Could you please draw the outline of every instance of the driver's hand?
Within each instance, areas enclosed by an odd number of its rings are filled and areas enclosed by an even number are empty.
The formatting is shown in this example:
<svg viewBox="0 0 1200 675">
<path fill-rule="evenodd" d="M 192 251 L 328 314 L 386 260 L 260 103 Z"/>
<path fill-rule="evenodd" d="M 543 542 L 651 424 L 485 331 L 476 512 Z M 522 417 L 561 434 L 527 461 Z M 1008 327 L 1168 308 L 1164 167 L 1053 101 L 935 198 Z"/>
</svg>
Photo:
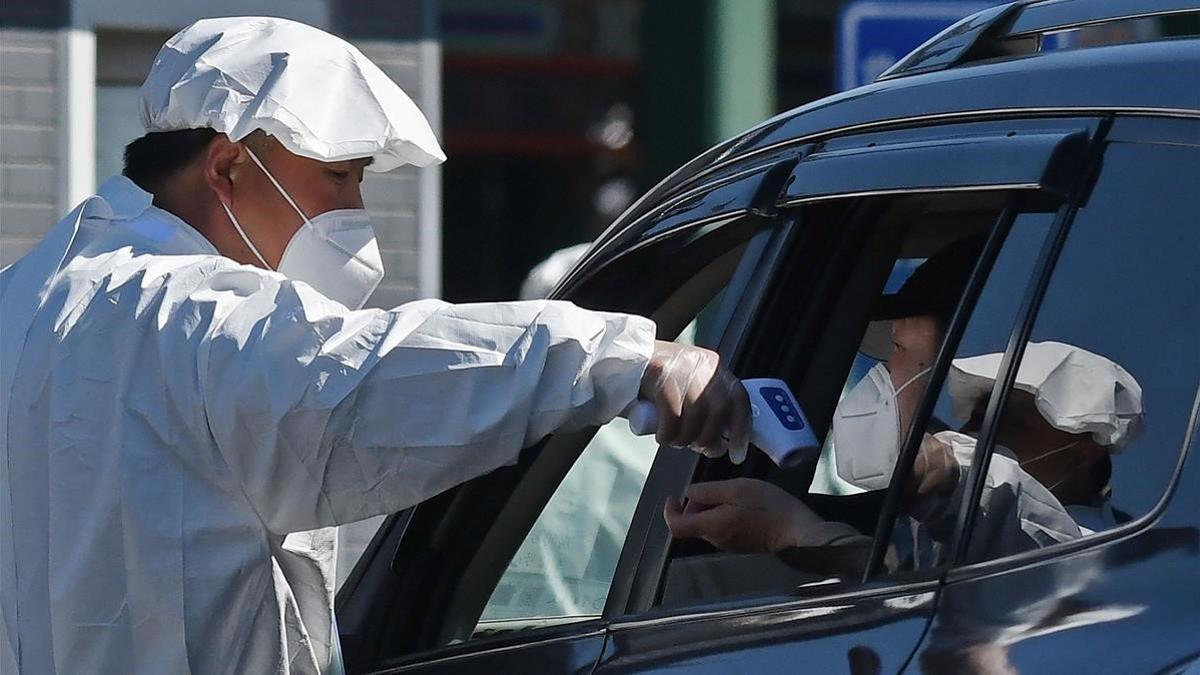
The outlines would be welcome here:
<svg viewBox="0 0 1200 675">
<path fill-rule="evenodd" d="M 656 341 L 655 348 L 641 382 L 640 397 L 651 401 L 658 412 L 656 439 L 659 443 L 679 447 L 690 447 L 710 457 L 716 457 L 728 451 L 734 462 L 741 462 L 746 456 L 751 416 L 749 398 L 741 382 L 720 364 L 718 354 L 707 349 L 664 341 Z"/>
<path fill-rule="evenodd" d="M 669 496 L 664 508 L 664 516 L 672 536 L 676 538 L 699 538 L 724 551 L 751 553 L 778 552 L 787 548 L 825 543 L 814 541 L 814 537 L 823 539 L 826 522 L 798 499 L 777 486 L 762 480 L 740 478 L 731 480 L 692 484 L 685 490 L 686 508 Z"/>
</svg>

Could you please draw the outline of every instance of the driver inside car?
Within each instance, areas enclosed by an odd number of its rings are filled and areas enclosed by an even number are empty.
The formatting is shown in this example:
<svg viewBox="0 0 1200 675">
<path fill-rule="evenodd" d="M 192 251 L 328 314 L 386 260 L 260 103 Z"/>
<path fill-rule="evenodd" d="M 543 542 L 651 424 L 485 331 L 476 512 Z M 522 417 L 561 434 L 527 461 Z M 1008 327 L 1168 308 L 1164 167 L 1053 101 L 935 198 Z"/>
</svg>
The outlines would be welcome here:
<svg viewBox="0 0 1200 675">
<path fill-rule="evenodd" d="M 1140 430 L 1143 414 L 1140 386 L 1130 374 L 1113 361 L 1080 348 L 1054 341 L 1028 344 L 996 438 L 996 445 L 987 472 L 970 558 L 978 559 L 1051 545 L 1113 527 L 1126 518 L 1110 504 L 1111 455 L 1121 452 Z M 788 562 L 804 567 L 802 551 L 815 547 L 846 546 L 839 574 L 859 571 L 871 539 L 846 524 L 823 520 L 799 499 L 767 481 L 743 478 L 690 485 L 686 492 L 687 508 L 669 499 L 664 514 L 674 538 L 701 538 L 722 550 L 751 553 L 780 553 Z M 925 434 L 914 465 L 908 512 L 925 530 L 935 549 L 950 538 L 990 394 L 1003 354 L 995 353 L 953 361 L 948 386 L 956 416 L 969 419 L 961 430 Z"/>
<path fill-rule="evenodd" d="M 985 483 L 978 535 L 971 545 L 1010 552 L 1069 540 L 1116 524 L 1119 517 L 1108 502 L 1111 456 L 1125 447 L 1141 425 L 1141 388 L 1131 375 L 1111 360 L 1071 345 L 1049 342 L 1029 344 L 1004 415 Z M 946 324 L 976 256 L 962 253 L 969 243 L 977 254 L 980 240 L 963 240 L 934 255 L 915 272 L 891 301 L 904 309 L 892 315 L 893 352 L 839 402 L 821 463 L 832 463 L 841 482 L 859 491 L 886 489 L 914 410 L 927 386 L 927 374 L 943 337 Z M 860 571 L 872 540 L 850 525 L 824 519 L 787 491 L 764 480 L 742 478 L 690 485 L 685 493 L 686 504 L 668 498 L 663 514 L 674 538 L 699 538 L 726 552 L 775 553 L 797 567 L 805 567 L 811 558 L 817 567 L 840 574 Z M 955 416 L 969 421 L 959 430 L 924 434 L 905 501 L 907 514 L 914 520 L 912 555 L 936 559 L 951 534 L 983 416 L 1003 354 L 991 354 L 954 361 L 948 381 Z M 955 298 L 936 312 L 927 298 L 939 296 Z M 947 272 L 947 252 L 960 261 L 956 274 Z"/>
<path fill-rule="evenodd" d="M 817 469 L 819 475 L 827 469 L 837 475 L 842 490 L 828 490 L 831 494 L 885 489 L 906 429 L 927 385 L 928 374 L 952 314 L 982 248 L 984 238 L 976 236 L 949 243 L 921 264 L 895 293 L 882 295 L 870 318 L 890 329 L 889 354 L 845 394 L 834 414 L 833 426 Z M 687 506 L 669 498 L 663 512 L 674 538 L 701 538 L 722 550 L 740 552 L 779 552 L 788 549 L 845 545 L 849 551 L 869 546 L 870 540 L 848 524 L 826 521 L 785 490 L 766 481 L 750 479 L 691 484 L 686 491 Z"/>
</svg>

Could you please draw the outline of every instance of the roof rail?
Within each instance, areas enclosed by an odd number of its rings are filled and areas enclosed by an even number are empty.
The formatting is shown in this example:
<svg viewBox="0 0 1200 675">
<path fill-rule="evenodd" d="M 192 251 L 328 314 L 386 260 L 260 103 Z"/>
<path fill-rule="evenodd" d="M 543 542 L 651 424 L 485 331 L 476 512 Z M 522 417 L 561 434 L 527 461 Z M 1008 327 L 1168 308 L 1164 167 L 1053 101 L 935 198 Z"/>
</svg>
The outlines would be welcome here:
<svg viewBox="0 0 1200 675">
<path fill-rule="evenodd" d="M 929 40 L 879 76 L 877 81 L 945 69 L 988 58 L 1038 52 L 1044 35 L 1112 22 L 1177 14 L 1200 12 L 1200 0 L 1023 0 L 1009 4 L 986 9 L 960 21 Z"/>
<path fill-rule="evenodd" d="M 1065 31 L 1110 22 L 1194 12 L 1200 12 L 1200 3 L 1196 0 L 1121 0 L 1117 2 L 1101 0 L 1056 0 L 1048 2 L 1041 2 L 1024 6 L 1003 37 L 1011 38 Z"/>
</svg>

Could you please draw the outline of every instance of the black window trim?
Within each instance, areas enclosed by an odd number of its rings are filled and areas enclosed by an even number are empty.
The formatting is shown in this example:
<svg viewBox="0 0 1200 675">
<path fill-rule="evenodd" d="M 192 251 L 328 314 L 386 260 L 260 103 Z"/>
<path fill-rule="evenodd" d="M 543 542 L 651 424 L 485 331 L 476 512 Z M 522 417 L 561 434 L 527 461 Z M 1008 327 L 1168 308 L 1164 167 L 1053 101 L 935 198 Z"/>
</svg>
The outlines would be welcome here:
<svg viewBox="0 0 1200 675">
<path fill-rule="evenodd" d="M 652 605 L 669 547 L 669 537 L 663 537 L 665 525 L 661 517 L 661 501 L 667 493 L 678 494 L 693 478 L 700 456 L 691 452 L 666 452 L 660 447 L 636 507 L 603 613 L 606 619 L 642 613 Z M 718 341 L 712 348 L 727 362 L 749 328 L 750 322 L 763 298 L 773 272 L 782 260 L 795 227 L 795 218 L 780 216 L 774 225 L 759 232 L 751 240 L 741 265 L 728 285 L 733 294 L 727 296 L 716 325 L 724 327 Z M 651 568 L 658 570 L 655 574 L 647 574 Z"/>
<path fill-rule="evenodd" d="M 707 176 L 708 180 L 695 184 L 690 184 L 679 193 L 671 196 L 655 209 L 631 224 L 632 227 L 670 211 L 688 200 L 720 188 L 757 173 L 764 173 L 783 161 L 794 161 L 802 159 L 813 151 L 815 145 L 806 144 L 799 147 L 792 147 L 768 157 L 755 156 L 745 167 L 724 175 L 715 175 Z"/>
<path fill-rule="evenodd" d="M 406 672 L 410 670 L 420 670 L 432 666 L 447 665 L 460 661 L 479 659 L 485 655 L 498 654 L 540 646 L 591 638 L 602 638 L 606 636 L 606 626 L 599 618 L 585 621 L 540 628 L 538 633 L 510 634 L 452 644 L 434 649 L 407 654 L 373 663 L 368 671 L 346 671 L 351 672 L 363 672 L 369 675 L 377 675 Z"/>
<path fill-rule="evenodd" d="M 1009 120 L 990 122 L 966 136 L 953 133 L 961 128 L 953 125 L 920 130 L 916 137 L 855 143 L 856 136 L 846 137 L 845 147 L 821 147 L 798 161 L 779 201 L 779 207 L 862 196 L 903 195 L 919 192 L 1036 191 L 1055 198 L 1068 196 L 1077 179 L 1091 135 L 1092 120 L 1069 118 L 1059 123 L 1032 126 L 1028 121 Z M 879 171 L 861 170 L 867 167 L 883 167 Z M 961 171 L 962 165 L 971 165 L 972 171 Z M 935 158 L 950 161 L 930 161 Z"/>
<path fill-rule="evenodd" d="M 552 298 L 570 292 L 593 277 L 604 272 L 605 268 L 635 251 L 688 230 L 695 230 L 714 223 L 750 215 L 772 216 L 776 213 L 775 200 L 791 168 L 798 159 L 794 150 L 770 158 L 727 176 L 722 176 L 688 189 L 686 193 L 671 198 L 617 230 L 606 231 L 586 253 L 580 262 L 555 288 Z M 680 208 L 690 200 L 700 198 L 744 180 L 749 185 L 757 175 L 753 191 L 720 205 L 701 216 L 691 219 L 685 218 L 659 231 L 654 231 L 656 225 L 674 217 L 673 211 Z M 696 203 L 681 211 L 699 211 L 704 204 Z"/>
<path fill-rule="evenodd" d="M 852 606 L 859 602 L 891 597 L 916 596 L 936 593 L 942 584 L 941 579 L 934 578 L 911 581 L 894 582 L 889 580 L 885 583 L 875 582 L 865 586 L 843 587 L 833 593 L 798 596 L 781 593 L 777 595 L 733 598 L 693 607 L 653 607 L 642 612 L 614 617 L 608 627 L 610 631 L 616 632 L 675 623 L 736 617 L 748 617 L 775 612 L 802 612 L 812 609 L 826 609 L 831 605 Z M 807 591 L 822 587 L 818 585 L 801 587 Z"/>
</svg>

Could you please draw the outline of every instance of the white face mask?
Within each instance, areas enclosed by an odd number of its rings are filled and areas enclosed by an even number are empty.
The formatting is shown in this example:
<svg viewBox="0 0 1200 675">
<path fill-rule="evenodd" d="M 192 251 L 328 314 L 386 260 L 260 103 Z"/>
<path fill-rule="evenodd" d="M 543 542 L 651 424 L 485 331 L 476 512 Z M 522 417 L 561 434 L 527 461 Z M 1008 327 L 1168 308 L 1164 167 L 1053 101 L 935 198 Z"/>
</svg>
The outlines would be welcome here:
<svg viewBox="0 0 1200 675">
<path fill-rule="evenodd" d="M 353 309 L 361 308 L 383 279 L 384 272 L 380 251 L 366 211 L 362 209 L 345 209 L 330 211 L 309 219 L 253 152 L 247 148 L 250 157 L 304 221 L 291 239 L 282 256 L 277 271 L 292 280 L 305 282 L 322 294 Z M 221 203 L 240 236 L 264 267 L 272 269 L 251 241 L 228 206 Z"/>
<path fill-rule="evenodd" d="M 919 372 L 897 389 L 893 385 L 890 374 L 883 363 L 879 363 L 842 399 L 834 413 L 832 435 L 835 447 L 836 469 L 838 477 L 864 490 L 887 489 L 899 452 L 902 439 L 897 398 L 902 391 L 930 371 L 929 367 Z"/>
</svg>

